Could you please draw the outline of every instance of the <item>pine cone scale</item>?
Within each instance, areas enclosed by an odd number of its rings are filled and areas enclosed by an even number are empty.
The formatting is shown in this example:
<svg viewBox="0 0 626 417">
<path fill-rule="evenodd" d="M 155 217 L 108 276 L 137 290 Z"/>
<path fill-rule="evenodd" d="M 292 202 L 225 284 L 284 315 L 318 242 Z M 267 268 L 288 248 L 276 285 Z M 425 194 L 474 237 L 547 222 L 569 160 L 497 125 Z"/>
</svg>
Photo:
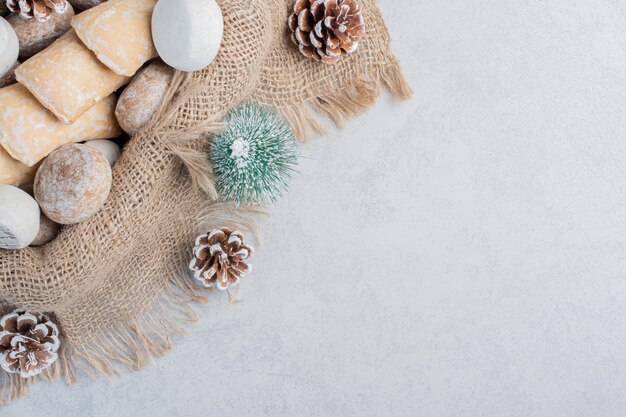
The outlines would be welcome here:
<svg viewBox="0 0 626 417">
<path fill-rule="evenodd" d="M 10 347 L 11 340 L 12 338 L 13 332 L 4 330 L 6 331 L 4 331 L 0 332 L 0 348 L 6 348 Z"/>
<path fill-rule="evenodd" d="M 50 342 L 49 338 L 48 337 L 49 333 L 48 331 L 48 327 L 42 324 L 39 324 L 35 326 L 35 327 L 32 331 L 33 335 L 35 339 L 44 341 L 44 343 L 46 343 Z"/>
<path fill-rule="evenodd" d="M 67 1 L 63 0 L 44 0 L 46 7 L 53 10 L 57 13 L 63 13 L 67 11 L 68 5 Z"/>
<path fill-rule="evenodd" d="M 322 0 L 317 0 L 310 6 L 310 10 L 316 22 L 322 19 L 324 15 L 325 10 L 324 5 L 324 1 Z"/>
<path fill-rule="evenodd" d="M 299 13 L 297 20 L 297 24 L 300 29 L 305 32 L 310 32 L 315 22 L 312 14 L 309 9 L 304 9 Z"/>
<path fill-rule="evenodd" d="M 31 330 L 37 325 L 37 321 L 36 317 L 27 313 L 17 318 L 17 328 L 18 332 L 22 333 L 26 333 L 26 332 Z"/>
<path fill-rule="evenodd" d="M 311 5 L 309 0 L 296 0 L 295 4 L 294 5 L 294 14 L 299 15 L 301 11 L 305 9 L 305 8 L 309 8 Z"/>
<path fill-rule="evenodd" d="M 293 37 L 293 32 L 294 34 L 298 27 L 298 22 L 297 15 L 294 13 L 289 16 L 288 23 L 289 28 L 291 31 Z"/>
<path fill-rule="evenodd" d="M 251 267 L 247 264 L 243 262 L 241 262 L 236 265 L 233 268 L 240 276 L 245 274 L 249 272 L 250 268 Z"/>
</svg>

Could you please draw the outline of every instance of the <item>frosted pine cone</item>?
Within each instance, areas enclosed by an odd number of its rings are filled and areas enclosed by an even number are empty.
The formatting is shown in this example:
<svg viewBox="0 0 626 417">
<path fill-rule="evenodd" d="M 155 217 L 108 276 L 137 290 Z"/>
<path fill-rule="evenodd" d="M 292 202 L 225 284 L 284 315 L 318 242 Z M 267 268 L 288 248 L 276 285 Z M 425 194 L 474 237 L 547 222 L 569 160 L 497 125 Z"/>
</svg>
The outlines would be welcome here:
<svg viewBox="0 0 626 417">
<path fill-rule="evenodd" d="M 11 12 L 18 12 L 21 17 L 25 19 L 30 19 L 34 17 L 38 22 L 44 22 L 50 19 L 50 14 L 53 12 L 60 14 L 65 13 L 68 9 L 69 5 L 67 0 L 7 0 L 6 5 Z"/>
<path fill-rule="evenodd" d="M 292 40 L 299 48 L 302 54 L 312 59 L 329 64 L 335 64 L 343 56 L 353 53 L 358 48 L 359 42 L 365 35 L 365 25 L 358 0 L 296 0 L 293 13 L 289 18 L 289 27 L 292 33 Z"/>
<path fill-rule="evenodd" d="M 227 228 L 213 230 L 206 234 L 200 236 L 196 239 L 193 258 L 190 264 L 190 268 L 194 273 L 194 277 L 203 283 L 205 287 L 216 287 L 221 290 L 226 290 L 229 286 L 238 284 L 241 277 L 250 272 L 251 266 L 245 261 L 253 255 L 253 247 L 245 244 L 243 233 L 236 231 L 232 231 Z"/>
<path fill-rule="evenodd" d="M 58 357 L 57 352 L 60 346 L 59 332 L 57 327 L 46 315 L 28 312 L 24 310 L 16 310 L 0 319 L 0 367 L 10 373 L 19 373 L 23 379 L 37 375 L 54 363 Z"/>
</svg>

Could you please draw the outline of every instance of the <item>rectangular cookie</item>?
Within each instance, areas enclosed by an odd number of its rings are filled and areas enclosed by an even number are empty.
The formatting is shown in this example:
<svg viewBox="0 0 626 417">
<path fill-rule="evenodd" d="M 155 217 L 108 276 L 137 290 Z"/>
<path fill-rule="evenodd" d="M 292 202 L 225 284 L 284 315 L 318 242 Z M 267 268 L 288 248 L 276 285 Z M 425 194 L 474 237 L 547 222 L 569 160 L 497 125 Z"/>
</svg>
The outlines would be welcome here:
<svg viewBox="0 0 626 417">
<path fill-rule="evenodd" d="M 87 140 L 114 138 L 122 133 L 114 114 L 117 98 L 112 94 L 96 104 L 71 125 L 67 125 L 61 122 L 41 105 L 25 87 L 19 83 L 0 89 L 0 145 L 15 159 L 28 166 L 33 166 L 55 149 L 67 143 L 79 142 Z"/>
<path fill-rule="evenodd" d="M 74 31 L 70 30 L 46 49 L 28 60 L 17 68 L 15 72 L 17 81 L 26 87 L 37 99 L 44 106 L 65 124 L 71 124 L 94 105 L 128 82 L 129 78 L 115 73 L 101 63 L 91 51 L 84 46 Z"/>
<path fill-rule="evenodd" d="M 36 173 L 37 165 L 30 167 L 14 159 L 0 146 L 0 184 L 12 185 L 17 186 L 31 182 Z"/>
<path fill-rule="evenodd" d="M 151 16 L 157 0 L 110 0 L 72 17 L 71 23 L 78 36 L 87 47 L 92 50 L 101 62 L 117 74 L 128 76 L 133 76 L 144 63 L 158 55 L 153 43 L 151 29 Z"/>
</svg>

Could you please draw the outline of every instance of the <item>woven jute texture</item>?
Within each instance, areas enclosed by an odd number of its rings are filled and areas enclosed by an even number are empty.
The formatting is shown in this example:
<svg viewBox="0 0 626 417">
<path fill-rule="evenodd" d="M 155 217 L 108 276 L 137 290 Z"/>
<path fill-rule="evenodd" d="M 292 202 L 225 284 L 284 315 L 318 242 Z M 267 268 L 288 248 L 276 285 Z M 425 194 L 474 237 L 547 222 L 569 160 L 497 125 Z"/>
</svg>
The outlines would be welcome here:
<svg viewBox="0 0 626 417">
<path fill-rule="evenodd" d="M 187 270 L 193 241 L 205 220 L 246 229 L 249 224 L 240 210 L 235 211 L 215 201 L 216 196 L 206 151 L 212 132 L 218 131 L 224 113 L 237 104 L 250 100 L 273 106 L 289 120 L 300 139 L 324 131 L 317 118 L 328 116 L 340 126 L 347 117 L 359 114 L 372 104 L 381 88 L 387 87 L 397 98 L 409 98 L 411 92 L 390 49 L 390 39 L 375 0 L 361 0 L 368 35 L 356 53 L 331 67 L 305 59 L 290 41 L 286 22 L 294 0 L 218 0 L 224 14 L 225 32 L 222 48 L 215 62 L 204 71 L 192 74 L 176 73 L 164 102 L 149 126 L 131 139 L 113 170 L 113 188 L 108 201 L 99 213 L 84 223 L 65 228 L 57 239 L 44 247 L 13 251 L 0 251 L 0 314 L 17 306 L 49 313 L 60 326 L 64 342 L 60 360 L 42 375 L 47 379 L 63 376 L 70 382 L 75 382 L 77 369 L 92 375 L 111 375 L 124 368 L 138 369 L 169 350 L 169 335 L 183 331 L 179 323 L 194 320 L 193 302 L 206 301 L 207 293 L 194 283 Z M 24 394 L 31 381 L 4 374 L 0 376 L 0 401 L 7 402 Z"/>
</svg>

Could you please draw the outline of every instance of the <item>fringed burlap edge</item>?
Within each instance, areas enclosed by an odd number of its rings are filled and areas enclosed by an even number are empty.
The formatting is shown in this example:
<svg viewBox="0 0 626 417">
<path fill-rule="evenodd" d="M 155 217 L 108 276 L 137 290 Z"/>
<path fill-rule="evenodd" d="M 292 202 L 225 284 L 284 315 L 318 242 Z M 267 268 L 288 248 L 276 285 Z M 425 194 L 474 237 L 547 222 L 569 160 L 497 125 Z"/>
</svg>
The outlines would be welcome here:
<svg viewBox="0 0 626 417">
<path fill-rule="evenodd" d="M 339 127 L 343 127 L 347 119 L 360 115 L 373 105 L 383 87 L 388 89 L 398 100 L 407 100 L 414 94 L 403 75 L 399 62 L 395 58 L 391 58 L 389 64 L 381 68 L 374 74 L 370 74 L 366 77 L 355 79 L 344 88 L 330 94 L 317 96 L 297 105 L 278 107 L 278 111 L 288 120 L 293 127 L 297 137 L 303 139 L 309 138 L 316 134 L 326 134 L 324 127 L 319 123 L 317 115 L 313 111 L 332 120 Z"/>
<path fill-rule="evenodd" d="M 193 283 L 186 264 L 176 266 L 164 290 L 138 317 L 132 320 L 121 321 L 95 342 L 82 346 L 74 346 L 64 343 L 61 349 L 59 360 L 39 377 L 48 381 L 63 377 L 70 384 L 76 383 L 78 369 L 92 377 L 102 376 L 111 377 L 118 374 L 125 369 L 133 371 L 139 370 L 165 354 L 171 347 L 170 337 L 186 333 L 181 323 L 191 324 L 199 318 L 193 307 L 208 301 L 207 296 L 213 292 Z M 314 134 L 324 134 L 325 130 L 318 121 L 312 110 L 330 118 L 340 127 L 351 117 L 357 116 L 372 106 L 382 88 L 387 88 L 396 98 L 404 100 L 411 97 L 412 91 L 403 75 L 397 60 L 393 57 L 389 63 L 375 74 L 349 82 L 344 88 L 333 93 L 316 97 L 299 104 L 287 106 L 277 105 L 277 109 L 291 123 L 297 136 L 302 139 L 308 138 Z M 158 137 L 184 164 L 187 169 L 192 186 L 196 191 L 206 193 L 214 202 L 217 197 L 212 170 L 206 154 L 206 147 L 197 146 L 200 140 L 219 130 L 222 126 L 218 120 L 207 120 L 181 131 L 171 129 L 182 105 L 202 89 L 190 74 L 176 73 L 162 106 L 156 113 L 150 126 L 138 134 L 144 137 Z M 226 224 L 244 231 L 256 233 L 256 226 L 245 214 L 263 212 L 263 209 L 235 209 L 222 203 L 212 203 L 204 213 L 198 213 L 199 230 L 203 224 Z M 30 385 L 40 378 L 23 379 L 19 376 L 5 374 L 4 383 L 0 382 L 0 405 L 8 403 L 26 394 Z M 191 257 L 191 246 L 187 258 Z"/>
</svg>

